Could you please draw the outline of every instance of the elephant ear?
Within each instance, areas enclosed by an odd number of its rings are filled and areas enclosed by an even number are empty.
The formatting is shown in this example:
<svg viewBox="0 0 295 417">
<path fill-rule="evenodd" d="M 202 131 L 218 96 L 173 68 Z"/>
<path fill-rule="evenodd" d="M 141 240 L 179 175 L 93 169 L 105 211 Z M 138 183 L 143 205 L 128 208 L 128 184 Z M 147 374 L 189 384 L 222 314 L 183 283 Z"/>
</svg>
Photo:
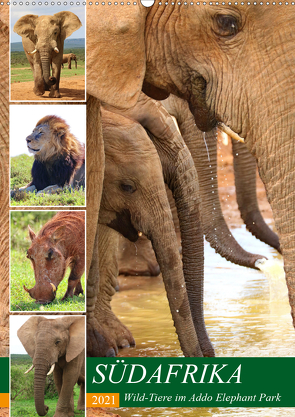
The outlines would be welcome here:
<svg viewBox="0 0 295 417">
<path fill-rule="evenodd" d="M 145 20 L 148 9 L 139 4 L 136 6 L 109 7 L 101 6 L 88 6 L 87 11 L 87 92 L 101 101 L 118 108 L 126 109 L 135 105 L 141 90 L 146 67 L 144 33 L 145 27 Z"/>
<path fill-rule="evenodd" d="M 66 353 L 66 361 L 69 362 L 79 355 L 85 348 L 85 316 L 78 318 L 74 321 L 72 323 L 69 328 L 70 338 Z"/>
<path fill-rule="evenodd" d="M 82 24 L 79 18 L 73 13 L 68 11 L 64 11 L 54 14 L 54 16 L 58 19 L 61 29 L 61 35 L 62 39 L 66 39 L 68 37 L 75 31 L 79 29 L 82 25 Z"/>
<path fill-rule="evenodd" d="M 15 33 L 16 33 L 22 37 L 26 37 L 28 38 L 35 44 L 37 40 L 37 38 L 34 33 L 35 28 L 38 17 L 38 15 L 33 15 L 29 14 L 22 17 L 16 22 L 13 29 Z"/>
<path fill-rule="evenodd" d="M 24 347 L 28 354 L 33 358 L 35 353 L 35 336 L 39 323 L 44 320 L 48 320 L 46 318 L 39 316 L 35 316 L 30 318 L 18 329 L 17 334 L 17 335 Z"/>
</svg>

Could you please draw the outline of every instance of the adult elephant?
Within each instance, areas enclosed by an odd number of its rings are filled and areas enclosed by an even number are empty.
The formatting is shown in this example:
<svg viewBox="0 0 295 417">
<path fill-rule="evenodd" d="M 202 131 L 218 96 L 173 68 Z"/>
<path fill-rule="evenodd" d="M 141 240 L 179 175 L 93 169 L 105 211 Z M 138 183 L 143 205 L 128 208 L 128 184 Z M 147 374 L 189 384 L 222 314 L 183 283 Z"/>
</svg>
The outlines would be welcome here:
<svg viewBox="0 0 295 417">
<path fill-rule="evenodd" d="M 38 96 L 42 96 L 46 90 L 50 90 L 49 97 L 56 98 L 60 97 L 59 87 L 61 66 L 63 57 L 64 40 L 83 25 L 74 13 L 66 11 L 62 11 L 51 16 L 49 15 L 40 16 L 34 15 L 26 15 L 20 18 L 15 24 L 13 30 L 22 37 L 23 47 L 34 75 L 34 93 Z M 50 65 L 52 65 L 52 77 L 50 74 Z"/>
<path fill-rule="evenodd" d="M 295 217 L 294 213 L 295 201 L 294 184 L 295 180 L 294 135 L 295 109 L 295 60 L 293 52 L 295 44 L 295 35 L 293 28 L 295 13 L 291 6 L 246 5 L 193 5 L 175 2 L 165 5 L 157 3 L 147 10 L 140 4 L 121 7 L 112 6 L 108 8 L 88 6 L 88 92 L 105 102 L 123 108 L 134 106 L 137 101 L 144 81 L 153 87 L 154 98 L 165 98 L 166 93 L 172 93 L 188 101 L 196 123 L 201 131 L 210 131 L 222 122 L 245 139 L 245 144 L 257 161 L 259 172 L 266 189 L 268 199 L 271 205 L 283 255 L 292 317 L 295 326 Z"/>
<path fill-rule="evenodd" d="M 232 235 L 225 222 L 222 212 L 218 196 L 217 175 L 217 164 L 216 131 L 208 133 L 207 138 L 198 130 L 195 124 L 194 119 L 188 107 L 187 102 L 177 97 L 171 95 L 166 100 L 161 102 L 169 113 L 175 117 L 178 122 L 181 134 L 190 151 L 194 161 L 198 174 L 202 204 L 202 208 L 201 212 L 203 231 L 208 242 L 215 248 L 216 252 L 230 261 L 246 267 L 256 268 L 256 261 L 265 257 L 245 251 L 238 243 Z M 127 110 L 119 110 L 120 113 L 137 121 L 151 133 L 158 137 L 166 138 L 171 137 L 176 134 L 176 130 L 167 125 L 167 116 L 161 104 L 141 93 L 135 106 Z M 250 181 L 246 181 L 249 176 L 246 172 L 246 177 L 238 171 L 237 177 L 240 183 L 249 185 Z M 251 204 L 253 199 L 252 195 L 253 189 L 247 189 L 247 203 Z M 252 161 L 250 161 L 250 180 L 253 169 Z M 267 227 L 260 214 L 262 222 L 267 230 Z M 242 195 L 239 186 L 238 196 Z M 248 151 L 243 158 L 243 163 L 247 155 Z M 243 211 L 247 211 L 247 204 Z M 113 108 L 113 111 L 119 111 Z M 257 206 L 258 213 L 260 213 Z"/>
<path fill-rule="evenodd" d="M 71 61 L 74 60 L 75 62 L 75 67 L 77 70 L 77 59 L 75 54 L 71 53 L 67 54 L 64 54 L 63 57 L 62 62 L 62 66 L 63 68 L 63 64 L 68 63 L 68 69 L 71 69 Z"/>
<path fill-rule="evenodd" d="M 198 174 L 202 201 L 202 224 L 206 238 L 214 249 L 227 259 L 241 265 L 256 268 L 255 263 L 258 258 L 243 250 L 236 242 L 226 224 L 223 216 L 218 195 L 217 172 L 217 133 L 216 129 L 205 134 L 198 129 L 187 102 L 171 94 L 167 99 L 161 102 L 168 112 L 176 118 L 181 133 L 193 157 Z M 256 169 L 257 165 L 255 160 L 248 150 L 245 144 L 232 139 L 234 170 L 237 201 L 241 216 L 248 230 L 256 237 L 262 241 L 280 251 L 278 236 L 273 232 L 265 222 L 258 207 L 256 192 Z"/>
<path fill-rule="evenodd" d="M 197 174 L 190 154 L 168 113 L 163 108 L 162 117 L 167 119 L 158 137 L 153 137 L 154 146 L 142 126 L 129 118 L 104 110 L 102 114 L 104 143 L 106 160 L 104 186 L 99 215 L 99 223 L 114 229 L 133 242 L 137 241 L 139 232 L 143 232 L 151 241 L 161 269 L 173 320 L 183 353 L 187 356 L 213 356 L 214 352 L 206 331 L 203 314 L 203 235 L 200 221 Z M 102 335 L 104 340 L 111 338 L 111 342 L 105 352 L 124 346 L 125 340 L 132 340 L 125 327 L 118 320 L 107 306 L 116 284 L 117 270 L 117 261 L 112 249 L 118 243 L 112 243 L 104 229 L 99 229 L 105 232 L 100 233 L 98 242 L 101 277 L 100 287 L 94 309 L 94 326 L 88 329 L 88 351 L 91 356 L 102 356 Z M 183 248 L 183 266 L 181 261 L 171 213 L 162 174 L 173 193 L 178 211 Z M 172 136 L 165 135 L 165 127 L 172 132 Z"/>
<path fill-rule="evenodd" d="M 38 415 L 43 416 L 47 414 L 49 408 L 44 403 L 44 395 L 46 376 L 54 372 L 54 379 L 57 389 L 59 397 L 54 417 L 74 415 L 74 407 L 73 388 L 77 382 L 80 386 L 80 394 L 78 402 L 78 409 L 83 410 L 85 407 L 85 317 L 70 316 L 54 319 L 47 319 L 41 316 L 35 316 L 28 319 L 20 328 L 17 333 L 19 338 L 27 352 L 33 359 L 33 364 L 27 372 L 34 368 L 34 391 L 35 405 Z"/>
</svg>

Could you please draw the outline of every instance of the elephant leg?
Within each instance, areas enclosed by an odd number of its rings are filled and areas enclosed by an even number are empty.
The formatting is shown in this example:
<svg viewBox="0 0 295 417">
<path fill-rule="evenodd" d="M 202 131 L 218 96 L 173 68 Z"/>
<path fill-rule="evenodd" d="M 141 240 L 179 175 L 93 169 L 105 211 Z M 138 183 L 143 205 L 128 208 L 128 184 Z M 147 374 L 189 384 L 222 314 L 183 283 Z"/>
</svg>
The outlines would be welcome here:
<svg viewBox="0 0 295 417">
<path fill-rule="evenodd" d="M 81 367 L 80 363 L 81 359 L 79 355 L 71 361 L 66 363 L 66 364 L 63 368 L 61 375 L 62 377 L 60 389 L 59 396 L 54 417 L 70 417 L 74 416 L 74 396 L 73 389 L 78 378 L 78 371 Z"/>
<path fill-rule="evenodd" d="M 85 377 L 82 382 L 78 380 L 78 384 L 80 385 L 80 390 L 78 402 L 77 409 L 80 410 L 84 410 L 85 408 Z"/>
<path fill-rule="evenodd" d="M 58 392 L 58 396 L 60 396 L 60 394 L 62 386 L 62 376 L 63 372 L 61 367 L 57 364 L 56 363 L 53 374 L 54 382 L 56 386 Z"/>
<path fill-rule="evenodd" d="M 44 94 L 45 90 L 45 83 L 43 78 L 43 74 L 41 64 L 36 58 L 34 61 L 33 67 L 34 85 L 33 91 L 36 96 L 41 96 Z"/>
<path fill-rule="evenodd" d="M 112 297 L 116 292 L 118 269 L 117 253 L 118 251 L 118 233 L 107 227 L 99 224 L 99 236 L 98 240 L 99 258 L 99 271 L 100 281 L 98 294 L 95 304 L 93 326 L 90 333 L 88 331 L 88 354 L 95 357 L 104 356 L 113 356 L 117 353 L 119 348 L 134 346 L 135 344 L 132 334 L 120 321 L 114 314 L 111 309 L 110 303 Z"/>
<path fill-rule="evenodd" d="M 60 98 L 61 96 L 59 90 L 60 75 L 61 67 L 61 63 L 58 61 L 54 62 L 53 60 L 52 65 L 52 77 L 54 77 L 56 78 L 56 82 L 55 84 L 51 86 L 50 90 L 49 97 L 56 98 Z"/>
<path fill-rule="evenodd" d="M 69 58 L 68 63 L 68 69 L 71 69 L 71 58 Z"/>
</svg>

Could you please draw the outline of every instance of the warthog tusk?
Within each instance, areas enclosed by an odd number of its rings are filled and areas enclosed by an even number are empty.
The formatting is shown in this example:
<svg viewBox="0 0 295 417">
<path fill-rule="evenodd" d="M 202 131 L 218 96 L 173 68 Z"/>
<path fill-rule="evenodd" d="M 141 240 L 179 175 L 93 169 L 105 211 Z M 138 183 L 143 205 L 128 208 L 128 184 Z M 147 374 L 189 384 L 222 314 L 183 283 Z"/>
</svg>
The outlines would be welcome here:
<svg viewBox="0 0 295 417">
<path fill-rule="evenodd" d="M 241 137 L 231 129 L 223 123 L 219 122 L 218 125 L 217 125 L 220 130 L 230 136 L 231 138 L 243 143 L 244 143 L 244 138 Z"/>
<path fill-rule="evenodd" d="M 52 374 L 52 371 L 53 373 L 55 366 L 55 362 L 51 367 L 50 371 L 47 373 L 47 376 L 51 374 Z"/>
<path fill-rule="evenodd" d="M 141 237 L 142 236 L 142 232 L 140 231 L 138 231 L 138 236 Z"/>
<path fill-rule="evenodd" d="M 29 292 L 29 288 L 28 290 L 24 284 L 23 287 L 26 292 Z"/>
<path fill-rule="evenodd" d="M 26 374 L 30 372 L 34 367 L 34 365 L 33 365 L 23 374 Z"/>
<path fill-rule="evenodd" d="M 37 51 L 37 49 L 33 50 L 35 51 L 29 52 L 28 53 L 28 54 L 32 55 L 36 53 Z"/>
<path fill-rule="evenodd" d="M 56 292 L 56 288 L 54 284 L 52 283 L 49 284 L 52 286 L 54 292 Z"/>
<path fill-rule="evenodd" d="M 59 53 L 59 49 L 56 47 L 55 46 L 54 51 L 57 53 Z"/>
</svg>

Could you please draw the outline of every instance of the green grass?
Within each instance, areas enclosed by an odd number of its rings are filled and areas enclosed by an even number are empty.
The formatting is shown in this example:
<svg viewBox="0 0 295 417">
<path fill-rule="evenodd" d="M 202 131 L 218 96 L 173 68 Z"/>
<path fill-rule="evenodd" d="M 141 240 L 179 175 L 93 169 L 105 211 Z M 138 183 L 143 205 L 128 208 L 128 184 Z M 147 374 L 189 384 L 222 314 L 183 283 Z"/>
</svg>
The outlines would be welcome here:
<svg viewBox="0 0 295 417">
<path fill-rule="evenodd" d="M 23 82 L 32 81 L 34 80 L 33 75 L 33 73 L 31 69 L 26 67 L 24 68 L 19 67 L 15 68 L 11 68 L 11 83 Z M 72 63 L 72 69 L 68 69 L 66 64 L 65 63 L 65 68 L 62 68 L 61 71 L 60 85 L 62 88 L 62 79 L 65 78 L 69 78 L 75 76 L 85 75 L 85 66 L 78 63 L 77 68 L 73 67 L 73 61 Z"/>
<path fill-rule="evenodd" d="M 24 52 L 11 52 L 11 83 L 33 81 L 33 74 L 26 56 Z M 85 75 L 85 48 L 72 48 L 70 49 L 65 49 L 64 54 L 72 53 L 76 54 L 77 58 L 77 70 L 75 67 L 75 61 L 72 61 L 72 68 L 70 71 L 67 67 L 67 62 L 61 70 L 61 87 L 62 85 L 62 77 L 67 78 L 75 76 Z"/>
<path fill-rule="evenodd" d="M 16 52 L 11 52 L 11 67 L 14 68 L 25 67 L 29 67 L 29 63 L 24 51 L 20 51 Z M 66 54 L 73 53 L 76 55 L 77 59 L 77 64 L 82 66 L 85 65 L 85 48 L 66 48 L 63 53 Z M 73 60 L 72 63 L 76 64 Z"/>
<path fill-rule="evenodd" d="M 38 415 L 35 408 L 34 399 L 29 400 L 16 400 L 11 402 L 11 417 L 38 417 Z M 49 408 L 49 412 L 45 415 L 48 417 L 54 417 L 57 401 L 57 399 L 46 399 L 46 404 Z M 80 417 L 85 415 L 85 411 L 80 411 L 76 410 L 78 398 L 76 395 L 74 398 L 75 403 L 75 407 L 74 414 L 76 416 L 81 416 Z"/>
<path fill-rule="evenodd" d="M 77 190 L 65 189 L 61 191 L 58 191 L 52 194 L 42 194 L 19 192 L 15 197 L 11 198 L 11 206 L 85 206 L 85 190 L 81 188 Z M 34 161 L 34 157 L 23 154 L 12 158 L 11 159 L 11 177 L 10 184 L 12 190 L 16 190 L 20 187 L 24 186 L 31 181 L 31 169 Z"/>
<path fill-rule="evenodd" d="M 10 185 L 11 189 L 15 189 L 23 186 L 27 184 L 31 181 L 31 170 L 34 160 L 34 156 L 30 156 L 23 154 L 16 157 L 11 157 L 11 174 Z"/>
<path fill-rule="evenodd" d="M 85 294 L 77 296 L 64 301 L 60 301 L 66 291 L 68 283 L 67 279 L 69 275 L 69 268 L 65 277 L 59 285 L 56 297 L 52 303 L 43 306 L 36 303 L 23 288 L 23 285 L 30 289 L 35 285 L 34 273 L 30 260 L 26 258 L 26 252 L 30 245 L 30 240 L 28 236 L 28 224 L 37 233 L 41 228 L 56 212 L 51 212 L 25 211 L 19 212 L 15 211 L 11 213 L 11 250 L 10 257 L 11 261 L 10 274 L 10 307 L 11 311 L 40 311 L 44 312 L 57 311 L 85 311 Z M 81 279 L 82 286 L 85 292 L 85 273 Z"/>
<path fill-rule="evenodd" d="M 38 415 L 35 408 L 34 399 L 34 370 L 25 376 L 24 373 L 32 364 L 32 359 L 27 355 L 11 355 L 11 397 L 16 399 L 11 400 L 11 417 L 37 417 Z M 53 375 L 46 378 L 45 397 L 45 404 L 50 407 L 47 416 L 52 417 L 54 416 L 58 398 L 55 386 L 53 380 Z M 76 383 L 74 390 L 75 416 L 84 416 L 86 412 L 77 410 L 77 406 L 80 389 Z M 18 356 L 28 357 L 20 362 Z"/>
<path fill-rule="evenodd" d="M 46 207 L 55 206 L 85 206 L 85 190 L 83 189 L 75 190 L 65 189 L 61 191 L 57 191 L 53 194 L 41 194 L 29 193 L 21 192 L 11 199 L 11 206 L 24 206 L 28 207 L 39 206 L 48 206 Z"/>
</svg>

